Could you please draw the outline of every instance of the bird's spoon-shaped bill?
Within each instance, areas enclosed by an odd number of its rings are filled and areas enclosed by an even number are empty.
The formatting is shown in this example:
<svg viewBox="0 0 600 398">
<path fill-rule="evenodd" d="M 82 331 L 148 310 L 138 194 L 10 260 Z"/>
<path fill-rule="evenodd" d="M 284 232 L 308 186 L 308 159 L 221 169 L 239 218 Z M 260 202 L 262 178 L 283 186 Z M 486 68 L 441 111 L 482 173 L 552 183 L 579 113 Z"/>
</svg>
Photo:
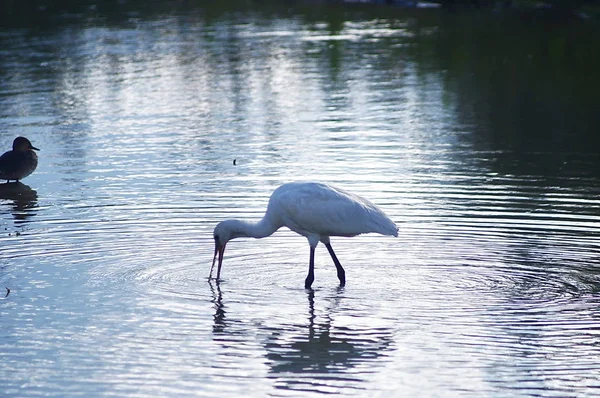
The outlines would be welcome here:
<svg viewBox="0 0 600 398">
<path fill-rule="evenodd" d="M 225 248 L 225 245 L 223 245 L 215 244 L 215 249 L 211 268 L 209 276 L 209 280 L 210 278 L 211 280 L 214 267 L 218 255 L 218 264 L 216 280 L 219 280 L 220 278 L 221 267 L 222 265 Z"/>
</svg>

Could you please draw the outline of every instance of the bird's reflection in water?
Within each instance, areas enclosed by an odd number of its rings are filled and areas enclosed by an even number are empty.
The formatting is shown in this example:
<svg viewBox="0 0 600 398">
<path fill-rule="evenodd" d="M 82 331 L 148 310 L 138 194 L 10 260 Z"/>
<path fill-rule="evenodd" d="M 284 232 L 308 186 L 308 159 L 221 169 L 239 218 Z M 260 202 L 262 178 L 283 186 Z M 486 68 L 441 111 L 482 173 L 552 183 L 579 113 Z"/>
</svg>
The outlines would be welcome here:
<svg viewBox="0 0 600 398">
<path fill-rule="evenodd" d="M 390 328 L 365 326 L 365 320 L 345 309 L 339 308 L 344 296 L 344 288 L 339 288 L 316 305 L 317 299 L 313 290 L 307 290 L 308 316 L 304 322 L 265 327 L 266 322 L 272 325 L 273 318 L 262 324 L 255 324 L 257 329 L 252 335 L 262 335 L 269 372 L 275 388 L 299 391 L 326 392 L 339 391 L 343 389 L 361 389 L 361 385 L 377 368 L 376 364 L 380 361 L 392 350 L 393 334 Z M 215 309 L 213 331 L 216 340 L 228 345 L 247 333 L 248 324 L 242 325 L 239 320 L 228 319 L 222 293 L 219 283 L 211 280 L 210 285 Z M 344 325 L 336 325 L 337 317 L 345 318 Z M 349 326 L 351 319 L 357 319 L 357 327 Z"/>
<path fill-rule="evenodd" d="M 364 375 L 372 373 L 375 361 L 391 350 L 393 338 L 392 330 L 384 327 L 335 326 L 335 316 L 345 316 L 344 310 L 338 310 L 339 303 L 343 296 L 343 288 L 338 288 L 338 292 L 320 316 L 315 313 L 315 291 L 307 291 L 309 315 L 306 324 L 290 325 L 271 331 L 265 344 L 271 372 L 276 380 L 275 388 L 290 390 L 321 392 L 333 392 L 348 388 L 361 390 L 361 382 L 366 379 Z"/>
<path fill-rule="evenodd" d="M 20 182 L 14 182 L 10 183 L 4 183 L 0 184 L 0 203 L 5 200 L 12 202 L 12 207 L 11 211 L 15 219 L 20 222 L 24 222 L 29 217 L 35 214 L 33 209 L 37 208 L 37 192 L 27 185 Z"/>
<path fill-rule="evenodd" d="M 214 304 L 215 309 L 213 329 L 213 333 L 217 334 L 224 333 L 226 325 L 225 320 L 225 313 L 224 306 L 222 300 L 222 293 L 219 282 L 215 280 L 209 279 L 209 284 L 213 297 L 212 303 Z"/>
<path fill-rule="evenodd" d="M 226 319 L 226 307 L 223 301 L 223 295 L 219 281 L 213 280 L 208 280 L 213 297 L 211 301 L 213 303 L 215 310 L 213 317 L 213 333 L 215 341 L 220 341 L 226 343 L 232 342 L 231 336 L 242 335 L 246 333 L 240 320 L 230 319 Z"/>
</svg>

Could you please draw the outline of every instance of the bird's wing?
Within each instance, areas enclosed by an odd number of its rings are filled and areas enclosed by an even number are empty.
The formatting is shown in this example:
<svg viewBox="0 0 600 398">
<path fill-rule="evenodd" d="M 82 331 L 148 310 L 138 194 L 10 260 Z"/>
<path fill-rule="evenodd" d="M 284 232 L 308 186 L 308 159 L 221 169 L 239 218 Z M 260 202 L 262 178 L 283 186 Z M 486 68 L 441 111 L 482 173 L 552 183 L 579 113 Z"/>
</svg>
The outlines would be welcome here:
<svg viewBox="0 0 600 398">
<path fill-rule="evenodd" d="M 20 166 L 19 162 L 16 162 L 16 159 L 14 155 L 14 152 L 10 151 L 9 151 L 7 152 L 6 152 L 0 156 L 0 172 L 3 173 L 11 173 L 17 170 L 18 166 Z"/>
<path fill-rule="evenodd" d="M 379 209 L 369 202 L 359 197 L 344 191 L 320 184 L 304 184 L 280 193 L 273 204 L 279 209 L 284 223 L 291 229 L 304 235 L 308 233 L 318 234 L 322 236 L 353 236 L 364 233 L 373 232 L 383 233 L 379 225 L 382 219 L 392 222 Z"/>
</svg>

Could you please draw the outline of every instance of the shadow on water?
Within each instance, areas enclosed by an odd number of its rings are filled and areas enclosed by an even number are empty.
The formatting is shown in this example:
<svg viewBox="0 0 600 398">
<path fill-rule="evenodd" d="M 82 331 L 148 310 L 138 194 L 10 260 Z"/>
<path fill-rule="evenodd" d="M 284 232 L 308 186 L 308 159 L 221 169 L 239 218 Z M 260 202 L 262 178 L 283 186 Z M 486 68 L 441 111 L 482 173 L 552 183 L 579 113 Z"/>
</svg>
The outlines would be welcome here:
<svg viewBox="0 0 600 398">
<path fill-rule="evenodd" d="M 393 333 L 388 327 L 378 327 L 358 326 L 352 321 L 352 327 L 335 322 L 339 318 L 350 317 L 354 318 L 352 314 L 345 314 L 339 305 L 344 296 L 344 288 L 337 288 L 334 295 L 321 299 L 321 307 L 313 289 L 307 292 L 307 315 L 306 322 L 260 327 L 266 334 L 263 342 L 270 374 L 269 378 L 273 379 L 275 388 L 284 390 L 318 392 L 332 392 L 347 388 L 359 390 L 367 375 L 375 372 L 371 366 L 375 365 L 382 366 L 382 360 L 393 347 Z M 215 310 L 213 332 L 220 340 L 227 341 L 229 337 L 242 333 L 234 325 L 243 326 L 242 322 L 227 318 L 220 283 L 210 281 Z"/>
<path fill-rule="evenodd" d="M 20 182 L 8 183 L 0 184 L 0 201 L 5 200 L 12 202 L 12 208 L 11 210 L 16 222 L 23 222 L 28 218 L 36 214 L 33 210 L 38 207 L 37 200 L 37 191 L 26 185 Z"/>
</svg>

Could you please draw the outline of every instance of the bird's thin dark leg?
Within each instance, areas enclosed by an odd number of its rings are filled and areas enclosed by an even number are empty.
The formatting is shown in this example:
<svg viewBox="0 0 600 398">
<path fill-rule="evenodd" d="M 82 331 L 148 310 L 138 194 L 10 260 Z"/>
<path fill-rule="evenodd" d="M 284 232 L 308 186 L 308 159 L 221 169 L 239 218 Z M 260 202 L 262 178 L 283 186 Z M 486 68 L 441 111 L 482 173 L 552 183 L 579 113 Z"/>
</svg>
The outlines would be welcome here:
<svg viewBox="0 0 600 398">
<path fill-rule="evenodd" d="M 325 245 L 327 248 L 333 260 L 337 270 L 337 275 L 341 286 L 345 286 L 345 271 L 342 266 L 334 252 L 332 247 L 330 243 L 326 243 Z"/>
<path fill-rule="evenodd" d="M 312 284 L 314 280 L 314 265 L 315 247 L 310 246 L 310 251 L 309 270 L 308 275 L 305 281 L 305 289 L 310 289 Z"/>
</svg>

